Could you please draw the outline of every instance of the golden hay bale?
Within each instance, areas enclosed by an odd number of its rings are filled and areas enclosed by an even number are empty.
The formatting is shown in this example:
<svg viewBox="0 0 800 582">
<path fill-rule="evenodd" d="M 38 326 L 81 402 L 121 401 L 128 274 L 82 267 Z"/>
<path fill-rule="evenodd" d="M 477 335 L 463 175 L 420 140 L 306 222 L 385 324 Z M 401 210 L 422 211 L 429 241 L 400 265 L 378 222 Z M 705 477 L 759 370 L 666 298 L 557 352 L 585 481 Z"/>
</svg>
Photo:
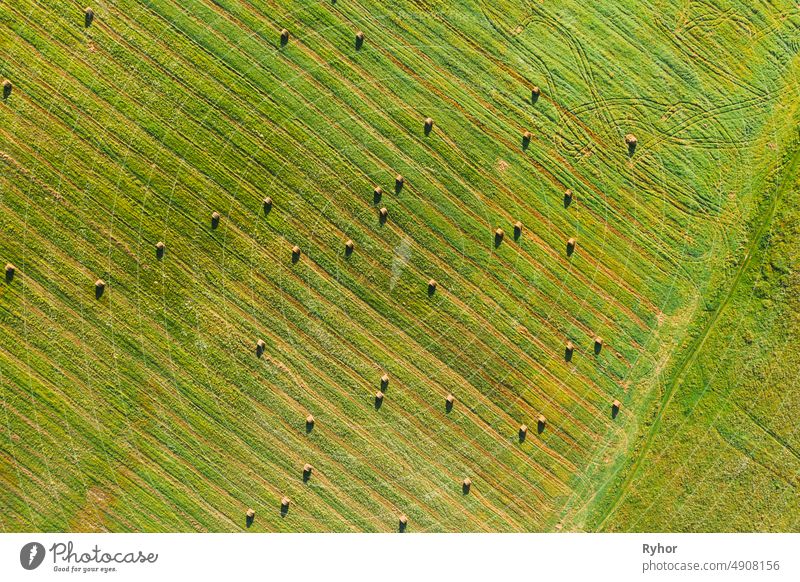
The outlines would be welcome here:
<svg viewBox="0 0 800 582">
<path fill-rule="evenodd" d="M 363 45 L 364 39 L 364 34 L 362 31 L 358 31 L 355 36 L 355 46 L 356 50 L 360 50 Z"/>
<path fill-rule="evenodd" d="M 462 491 L 464 494 L 468 494 L 470 490 L 472 484 L 471 479 L 467 477 L 462 482 Z"/>
<path fill-rule="evenodd" d="M 498 227 L 495 231 L 494 241 L 495 243 L 495 247 L 499 247 L 499 246 L 502 242 L 504 238 L 504 233 L 503 229 Z"/>
<path fill-rule="evenodd" d="M 543 432 L 545 428 L 547 423 L 546 418 L 544 415 L 540 414 L 537 419 L 537 429 L 539 433 Z"/>
<path fill-rule="evenodd" d="M 374 201 L 377 202 L 381 200 L 383 191 L 381 187 L 377 185 L 374 189 L 373 194 Z"/>
<path fill-rule="evenodd" d="M 616 409 L 618 409 L 622 406 L 621 405 L 620 401 L 615 399 L 612 403 L 612 407 Z"/>
<path fill-rule="evenodd" d="M 375 406 L 376 408 L 380 408 L 383 402 L 384 398 L 384 393 L 381 391 L 379 391 L 375 393 Z"/>
<path fill-rule="evenodd" d="M 221 216 L 217 211 L 214 211 L 211 216 L 211 225 L 214 230 L 218 226 Z"/>
<path fill-rule="evenodd" d="M 388 374 L 383 374 L 381 377 L 380 382 L 382 389 L 386 389 L 388 387 L 389 381 L 390 380 Z"/>
<path fill-rule="evenodd" d="M 303 481 L 306 482 L 310 479 L 311 475 L 312 475 L 313 469 L 312 465 L 308 463 L 304 465 L 303 470 Z"/>
<path fill-rule="evenodd" d="M 612 418 L 616 418 L 619 413 L 621 405 L 620 401 L 615 399 L 612 403 L 612 408 L 611 412 Z"/>
<path fill-rule="evenodd" d="M 163 258 L 165 250 L 165 245 L 162 241 L 158 241 L 156 245 L 156 255 L 158 259 L 159 259 Z"/>
<path fill-rule="evenodd" d="M 84 12 L 85 16 L 84 23 L 86 28 L 90 27 L 93 21 L 94 17 L 94 13 L 92 9 L 93 8 L 87 7 Z"/>
<path fill-rule="evenodd" d="M 635 135 L 633 134 L 626 134 L 624 140 L 625 138 L 625 142 L 628 147 L 637 145 L 638 141 Z"/>
<path fill-rule="evenodd" d="M 514 237 L 515 240 L 519 239 L 521 235 L 523 226 L 521 221 L 517 221 L 514 225 L 513 229 Z"/>
<path fill-rule="evenodd" d="M 445 400 L 446 400 L 445 404 L 446 410 L 446 412 L 450 412 L 452 409 L 454 405 L 455 397 L 450 393 L 448 393 Z"/>
<path fill-rule="evenodd" d="M 295 244 L 292 248 L 292 262 L 295 263 L 300 259 L 301 254 L 301 250 L 299 246 Z"/>
<path fill-rule="evenodd" d="M 7 79 L 4 79 L 2 85 L 3 89 L 3 98 L 5 99 L 9 97 L 12 91 L 13 87 L 13 85 L 11 81 Z"/>
<path fill-rule="evenodd" d="M 567 341 L 567 342 L 565 346 L 565 359 L 568 363 L 571 360 L 574 352 L 574 345 L 571 341 Z"/>
<path fill-rule="evenodd" d="M 401 191 L 404 185 L 404 178 L 401 174 L 397 174 L 395 180 L 395 192 L 398 193 Z"/>
<path fill-rule="evenodd" d="M 281 30 L 280 35 L 280 42 L 282 46 L 286 45 L 288 43 L 289 37 L 289 31 L 285 28 Z"/>
<path fill-rule="evenodd" d="M 408 520 L 407 516 L 403 513 L 399 518 L 398 526 L 399 532 L 403 532 L 407 529 Z"/>
<path fill-rule="evenodd" d="M 435 292 L 437 288 L 437 283 L 435 279 L 431 278 L 428 283 L 428 294 L 432 296 Z"/>
<path fill-rule="evenodd" d="M 97 299 L 98 299 L 103 295 L 106 285 L 106 283 L 101 279 L 97 279 L 95 282 L 95 294 Z"/>
<path fill-rule="evenodd" d="M 287 496 L 283 496 L 281 500 L 281 507 L 284 512 L 287 510 L 290 504 L 290 500 Z"/>
<path fill-rule="evenodd" d="M 379 211 L 379 220 L 381 224 L 385 223 L 388 217 L 388 211 L 386 207 L 382 207 Z"/>
<path fill-rule="evenodd" d="M 345 244 L 345 252 L 348 256 L 353 253 L 354 247 L 354 243 L 352 239 L 348 239 Z"/>
<path fill-rule="evenodd" d="M 424 131 L 427 136 L 432 130 L 434 124 L 434 120 L 430 117 L 425 118 L 424 127 Z"/>
<path fill-rule="evenodd" d="M 261 357 L 265 351 L 266 345 L 265 341 L 262 339 L 258 339 L 257 343 L 256 344 L 256 356 Z"/>
<path fill-rule="evenodd" d="M 306 424 L 309 425 L 314 425 L 315 423 L 315 419 L 313 415 L 309 414 L 306 418 Z"/>
<path fill-rule="evenodd" d="M 13 279 L 16 271 L 16 267 L 11 263 L 7 263 L 5 266 L 5 274 L 6 282 L 11 282 Z"/>
<path fill-rule="evenodd" d="M 531 90 L 531 100 L 534 104 L 538 99 L 539 97 L 541 92 L 539 87 L 537 86 L 533 86 Z"/>
<path fill-rule="evenodd" d="M 518 433 L 518 437 L 520 442 L 523 442 L 526 438 L 528 429 L 527 425 L 523 424 L 519 426 Z"/>
<path fill-rule="evenodd" d="M 574 253 L 576 246 L 577 242 L 575 238 L 571 238 L 569 239 L 568 239 L 566 247 L 567 255 L 570 256 Z"/>
<path fill-rule="evenodd" d="M 272 198 L 268 196 L 264 198 L 263 203 L 263 211 L 266 215 L 267 214 L 271 211 L 273 204 Z"/>
<path fill-rule="evenodd" d="M 255 510 L 251 508 L 248 508 L 246 512 L 246 516 L 248 520 L 252 520 L 255 516 Z"/>
<path fill-rule="evenodd" d="M 603 345 L 603 341 L 602 337 L 598 336 L 596 336 L 594 340 L 594 350 L 597 355 L 598 352 L 599 354 L 602 349 Z"/>
</svg>

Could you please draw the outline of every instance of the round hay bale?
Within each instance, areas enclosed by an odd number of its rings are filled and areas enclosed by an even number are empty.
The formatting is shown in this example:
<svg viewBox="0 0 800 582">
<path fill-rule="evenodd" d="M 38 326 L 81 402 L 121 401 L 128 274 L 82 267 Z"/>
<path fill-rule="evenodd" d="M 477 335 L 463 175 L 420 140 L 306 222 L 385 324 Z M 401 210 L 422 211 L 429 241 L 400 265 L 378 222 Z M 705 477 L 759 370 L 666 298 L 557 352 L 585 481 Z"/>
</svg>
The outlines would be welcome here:
<svg viewBox="0 0 800 582">
<path fill-rule="evenodd" d="M 638 142 L 638 141 L 635 135 L 630 133 L 625 135 L 625 141 L 626 145 L 631 146 L 636 146 Z"/>
<path fill-rule="evenodd" d="M 272 198 L 268 196 L 264 198 L 263 203 L 263 210 L 264 214 L 268 214 L 271 211 L 273 204 Z"/>
<path fill-rule="evenodd" d="M 156 243 L 156 255 L 158 259 L 159 259 L 163 258 L 165 250 L 165 245 L 162 240 Z"/>
<path fill-rule="evenodd" d="M 220 220 L 221 218 L 221 214 L 216 211 L 214 211 L 211 216 L 211 225 L 213 229 L 217 228 Z"/>
<path fill-rule="evenodd" d="M 315 419 L 313 415 L 309 414 L 306 418 L 306 424 L 308 425 L 312 425 L 312 427 L 315 423 Z"/>
<path fill-rule="evenodd" d="M 281 506 L 284 511 L 288 509 L 290 504 L 290 500 L 287 496 L 283 496 L 281 500 Z"/>
<path fill-rule="evenodd" d="M 312 475 L 313 469 L 312 465 L 308 463 L 304 465 L 303 470 L 303 479 L 304 481 L 308 481 Z"/>
<path fill-rule="evenodd" d="M 620 401 L 615 399 L 612 403 L 611 412 L 611 414 L 612 418 L 616 418 L 620 410 L 621 405 Z"/>
<path fill-rule="evenodd" d="M 257 357 L 261 357 L 265 351 L 266 345 L 265 341 L 262 339 L 258 339 L 256 345 L 256 353 Z"/>
<path fill-rule="evenodd" d="M 352 239 L 348 239 L 345 244 L 345 252 L 348 257 L 353 252 L 354 248 L 354 243 Z"/>
<path fill-rule="evenodd" d="M 16 267 L 10 262 L 5 265 L 5 276 L 6 282 L 11 282 L 13 279 L 16 272 Z"/>
<path fill-rule="evenodd" d="M 299 246 L 295 244 L 292 248 L 292 262 L 295 263 L 300 259 L 301 255 L 301 250 Z"/>
<path fill-rule="evenodd" d="M 517 221 L 514 225 L 513 229 L 514 235 L 514 239 L 517 240 L 520 238 L 522 231 L 523 226 L 521 221 Z"/>
<path fill-rule="evenodd" d="M 383 374 L 380 380 L 381 389 L 385 391 L 388 387 L 389 381 L 390 380 L 388 374 Z"/>
<path fill-rule="evenodd" d="M 465 495 L 469 493 L 472 484 L 471 479 L 468 477 L 463 479 L 462 484 L 462 491 Z"/>
<path fill-rule="evenodd" d="M 503 241 L 504 237 L 504 233 L 503 229 L 498 227 L 495 231 L 495 246 L 498 247 Z"/>
<path fill-rule="evenodd" d="M 97 299 L 98 299 L 103 295 L 106 285 L 106 283 L 101 279 L 97 279 L 95 282 L 95 294 Z"/>
<path fill-rule="evenodd" d="M 379 211 L 379 219 L 381 223 L 381 224 L 385 223 L 388 217 L 388 211 L 386 207 L 382 207 Z"/>
<path fill-rule="evenodd" d="M 248 508 L 246 512 L 246 518 L 249 520 L 253 520 L 255 516 L 255 510 L 252 508 Z"/>
<path fill-rule="evenodd" d="M 574 253 L 576 246 L 577 242 L 575 238 L 571 238 L 569 239 L 568 239 L 566 247 L 567 255 L 570 256 Z"/>
<path fill-rule="evenodd" d="M 573 193 L 571 189 L 567 189 L 564 193 L 564 203 L 565 207 L 569 206 L 569 205 L 572 201 L 573 197 Z"/>
<path fill-rule="evenodd" d="M 398 526 L 399 532 L 403 532 L 407 529 L 408 520 L 407 516 L 403 513 L 399 518 Z"/>
<path fill-rule="evenodd" d="M 395 192 L 398 193 L 401 191 L 404 185 L 404 178 L 401 174 L 397 174 L 395 178 Z"/>
<path fill-rule="evenodd" d="M 527 425 L 523 424 L 519 426 L 518 433 L 518 437 L 520 442 L 523 442 L 526 438 L 528 429 Z"/>
<path fill-rule="evenodd" d="M 535 104 L 539 97 L 541 92 L 539 87 L 534 85 L 531 89 L 531 102 Z"/>
<path fill-rule="evenodd" d="M 540 414 L 537 419 L 537 429 L 539 433 L 543 432 L 546 426 L 547 422 L 546 418 L 544 415 Z"/>
<path fill-rule="evenodd" d="M 620 401 L 615 399 L 612 403 L 612 408 L 618 409 L 622 406 L 621 405 Z"/>
<path fill-rule="evenodd" d="M 523 134 L 523 139 L 527 141 L 531 141 L 529 140 L 533 137 L 532 136 L 531 132 L 526 130 Z"/>
<path fill-rule="evenodd" d="M 566 345 L 565 346 L 565 361 L 569 362 L 572 359 L 574 351 L 574 345 L 571 341 L 567 341 Z"/>
<path fill-rule="evenodd" d="M 602 337 L 598 336 L 596 336 L 594 340 L 594 350 L 596 354 L 599 354 L 602 349 L 603 345 L 603 341 Z"/>
<path fill-rule="evenodd" d="M 375 394 L 375 406 L 376 408 L 380 408 L 383 402 L 384 398 L 384 393 L 381 391 L 377 391 Z"/>
<path fill-rule="evenodd" d="M 86 28 L 90 27 L 93 21 L 94 17 L 94 13 L 92 8 L 88 7 L 86 7 L 84 13 L 84 23 Z"/>
<path fill-rule="evenodd" d="M 381 187 L 380 186 L 376 186 L 373 191 L 373 199 L 374 203 L 377 203 L 381 201 L 383 192 Z"/>
<path fill-rule="evenodd" d="M 454 405 L 455 397 L 450 393 L 448 393 L 446 397 L 445 401 L 446 412 L 450 412 L 452 409 Z"/>
<path fill-rule="evenodd" d="M 281 30 L 280 35 L 280 43 L 283 47 L 284 46 L 288 43 L 289 37 L 289 31 L 285 28 Z"/>
<path fill-rule="evenodd" d="M 431 278 L 428 283 L 428 294 L 432 296 L 435 292 L 437 288 L 437 283 L 435 279 Z"/>
<path fill-rule="evenodd" d="M 432 130 L 434 124 L 434 120 L 430 117 L 425 118 L 424 127 L 424 131 L 427 136 Z"/>
<path fill-rule="evenodd" d="M 8 79 L 4 79 L 2 85 L 3 89 L 3 98 L 5 99 L 9 97 L 13 89 L 13 85 L 11 81 Z"/>
<path fill-rule="evenodd" d="M 355 38 L 355 46 L 356 50 L 360 50 L 362 48 L 364 41 L 364 33 L 360 30 L 356 33 Z"/>
</svg>

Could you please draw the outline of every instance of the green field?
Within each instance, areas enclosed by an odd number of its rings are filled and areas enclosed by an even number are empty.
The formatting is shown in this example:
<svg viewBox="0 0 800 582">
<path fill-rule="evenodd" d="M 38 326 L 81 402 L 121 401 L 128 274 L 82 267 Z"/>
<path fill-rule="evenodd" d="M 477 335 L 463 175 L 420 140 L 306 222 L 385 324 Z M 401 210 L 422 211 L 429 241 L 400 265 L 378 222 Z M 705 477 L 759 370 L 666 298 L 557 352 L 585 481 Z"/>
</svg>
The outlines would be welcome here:
<svg viewBox="0 0 800 582">
<path fill-rule="evenodd" d="M 396 531 L 403 515 L 410 531 L 797 531 L 800 519 L 800 389 L 800 276 L 796 266 L 800 251 L 800 6 L 786 1 L 420 1 L 108 0 L 94 4 L 94 22 L 85 27 L 84 5 L 71 0 L 17 0 L 0 4 L 0 75 L 14 86 L 0 104 L 0 263 L 16 267 L 0 284 L 0 531 Z"/>
</svg>

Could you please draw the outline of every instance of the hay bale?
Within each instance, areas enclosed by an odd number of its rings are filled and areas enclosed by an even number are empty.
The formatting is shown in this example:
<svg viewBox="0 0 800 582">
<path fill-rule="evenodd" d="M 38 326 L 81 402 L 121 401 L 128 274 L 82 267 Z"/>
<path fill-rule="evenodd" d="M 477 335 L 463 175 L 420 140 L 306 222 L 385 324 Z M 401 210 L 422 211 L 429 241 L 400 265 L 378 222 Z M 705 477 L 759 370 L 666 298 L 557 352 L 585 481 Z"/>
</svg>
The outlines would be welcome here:
<svg viewBox="0 0 800 582">
<path fill-rule="evenodd" d="M 4 79 L 2 85 L 3 89 L 3 98 L 5 99 L 9 97 L 13 89 L 13 85 L 11 81 L 7 79 Z"/>
<path fill-rule="evenodd" d="M 90 27 L 93 21 L 94 17 L 94 13 L 92 8 L 88 7 L 86 7 L 84 13 L 84 23 L 86 28 Z"/>
<path fill-rule="evenodd" d="M 569 362 L 572 359 L 574 351 L 574 345 L 571 341 L 567 341 L 566 345 L 565 346 L 565 361 Z"/>
<path fill-rule="evenodd" d="M 566 247 L 567 255 L 570 256 L 574 253 L 576 246 L 576 242 L 577 242 L 575 238 L 572 238 L 568 239 Z"/>
<path fill-rule="evenodd" d="M 546 418 L 544 415 L 540 414 L 537 419 L 537 431 L 541 434 L 545 429 L 547 422 Z"/>
<path fill-rule="evenodd" d="M 437 282 L 433 279 L 431 278 L 428 283 L 428 292 L 429 296 L 432 296 L 435 292 L 437 288 Z"/>
<path fill-rule="evenodd" d="M 381 201 L 383 192 L 381 187 L 377 185 L 374 189 L 373 194 L 373 199 L 374 203 L 377 203 Z"/>
<path fill-rule="evenodd" d="M 360 50 L 362 48 L 364 40 L 364 34 L 362 31 L 358 31 L 355 36 L 355 48 L 356 50 Z"/>
<path fill-rule="evenodd" d="M 268 196 L 264 198 L 263 203 L 263 211 L 265 215 L 269 213 L 271 211 L 273 204 L 272 198 Z"/>
<path fill-rule="evenodd" d="M 266 345 L 265 341 L 262 339 L 258 339 L 256 345 L 256 353 L 257 357 L 261 357 L 265 351 Z"/>
<path fill-rule="evenodd" d="M 628 148 L 629 155 L 633 155 L 637 146 L 638 142 L 637 137 L 633 134 L 627 134 L 625 137 L 625 142 Z"/>
<path fill-rule="evenodd" d="M 522 228 L 523 226 L 521 222 L 522 221 L 518 221 L 514 224 L 513 231 L 514 235 L 514 239 L 517 240 L 520 238 L 522 232 Z"/>
<path fill-rule="evenodd" d="M 382 391 L 378 391 L 375 395 L 375 407 L 376 409 L 380 408 L 383 402 L 384 398 L 384 394 Z"/>
<path fill-rule="evenodd" d="M 518 433 L 518 438 L 520 442 L 524 442 L 526 438 L 528 429 L 527 425 L 523 424 L 519 426 Z"/>
<path fill-rule="evenodd" d="M 16 271 L 16 267 L 11 263 L 7 263 L 5 266 L 5 278 L 7 283 L 10 283 L 13 279 Z"/>
<path fill-rule="evenodd" d="M 595 354 L 599 354 L 601 352 L 603 345 L 603 341 L 602 337 L 598 336 L 596 336 L 594 340 L 594 348 Z"/>
<path fill-rule="evenodd" d="M 404 185 L 404 178 L 401 174 L 397 174 L 395 178 L 395 194 L 399 193 L 402 189 Z"/>
<path fill-rule="evenodd" d="M 530 143 L 532 136 L 532 135 L 530 131 L 525 131 L 522 136 L 522 147 L 523 149 L 527 149 Z"/>
<path fill-rule="evenodd" d="M 214 211 L 211 216 L 211 223 L 212 229 L 216 229 L 218 226 L 220 221 L 221 215 L 216 211 Z"/>
<path fill-rule="evenodd" d="M 352 239 L 348 239 L 345 244 L 345 252 L 346 256 L 350 256 L 354 250 L 354 243 Z"/>
<path fill-rule="evenodd" d="M 451 393 L 448 393 L 445 400 L 446 400 L 445 404 L 446 410 L 449 413 L 452 409 L 454 405 L 455 398 L 454 397 Z"/>
<path fill-rule="evenodd" d="M 405 531 L 407 527 L 408 521 L 408 517 L 404 514 L 399 517 L 398 528 L 401 533 Z"/>
<path fill-rule="evenodd" d="M 248 508 L 246 512 L 246 517 L 247 519 L 252 521 L 254 519 L 255 515 L 255 510 L 252 508 Z"/>
<path fill-rule="evenodd" d="M 537 101 L 539 97 L 541 92 L 539 87 L 537 86 L 533 86 L 531 90 L 531 102 L 535 104 Z"/>
<path fill-rule="evenodd" d="M 611 410 L 612 418 L 616 418 L 619 412 L 621 405 L 620 401 L 615 399 L 612 403 L 612 408 Z"/>
<path fill-rule="evenodd" d="M 301 250 L 299 246 L 295 244 L 292 248 L 292 262 L 295 263 L 300 259 L 301 255 Z"/>
<path fill-rule="evenodd" d="M 427 117 L 425 120 L 424 125 L 424 131 L 425 135 L 428 135 L 432 130 L 434 123 L 433 119 L 431 117 Z"/>
<path fill-rule="evenodd" d="M 621 405 L 620 401 L 615 399 L 612 403 L 612 407 L 616 409 L 618 409 L 622 406 Z"/>
<path fill-rule="evenodd" d="M 162 241 L 158 241 L 156 245 L 156 253 L 157 259 L 162 259 L 164 255 L 165 249 L 165 245 Z"/>
<path fill-rule="evenodd" d="M 388 387 L 389 383 L 389 378 L 388 374 L 383 374 L 380 380 L 381 389 L 385 391 Z"/>
<path fill-rule="evenodd" d="M 289 38 L 289 31 L 285 28 L 281 30 L 280 35 L 280 42 L 281 46 L 285 46 L 288 42 Z"/>
<path fill-rule="evenodd" d="M 386 207 L 382 207 L 379 211 L 379 220 L 381 224 L 385 223 L 388 217 L 388 211 Z"/>
<path fill-rule="evenodd" d="M 462 484 L 462 491 L 465 495 L 469 493 L 472 484 L 471 479 L 468 477 L 463 479 Z"/>
<path fill-rule="evenodd" d="M 564 205 L 564 209 L 565 208 L 569 207 L 573 200 L 573 193 L 571 189 L 567 189 L 564 193 L 563 201 Z"/>
<path fill-rule="evenodd" d="M 290 503 L 290 500 L 287 496 L 283 496 L 281 500 L 281 511 L 282 515 L 284 515 L 289 512 L 288 511 Z"/>
<path fill-rule="evenodd" d="M 495 247 L 499 247 L 499 246 L 502 242 L 504 238 L 504 233 L 503 229 L 498 227 L 495 231 L 495 238 L 494 236 L 495 242 Z"/>
<path fill-rule="evenodd" d="M 303 481 L 306 482 L 310 479 L 311 475 L 312 475 L 313 469 L 312 465 L 308 463 L 304 465 L 303 470 Z"/>
<path fill-rule="evenodd" d="M 311 432 L 311 431 L 314 427 L 315 423 L 315 419 L 313 415 L 309 414 L 308 414 L 306 418 L 306 428 L 307 432 Z"/>
<path fill-rule="evenodd" d="M 101 279 L 97 279 L 95 282 L 95 294 L 97 299 L 98 299 L 103 295 L 106 285 L 106 283 Z"/>
</svg>

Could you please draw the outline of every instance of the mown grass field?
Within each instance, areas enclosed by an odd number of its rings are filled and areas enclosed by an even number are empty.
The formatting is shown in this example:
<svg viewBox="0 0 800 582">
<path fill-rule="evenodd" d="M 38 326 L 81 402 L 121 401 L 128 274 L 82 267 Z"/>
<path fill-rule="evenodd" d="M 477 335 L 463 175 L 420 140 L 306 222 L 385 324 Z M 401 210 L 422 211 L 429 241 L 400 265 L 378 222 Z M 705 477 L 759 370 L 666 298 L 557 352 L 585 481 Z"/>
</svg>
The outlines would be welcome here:
<svg viewBox="0 0 800 582">
<path fill-rule="evenodd" d="M 17 0 L 0 5 L 0 74 L 14 85 L 0 105 L 0 262 L 17 268 L 0 286 L 0 508 L 0 531 L 397 531 L 400 515 L 408 516 L 408 531 L 542 531 L 670 529 L 797 529 L 796 351 L 796 234 L 799 8 L 791 2 L 458 2 L 266 2 L 262 0 L 106 1 L 93 4 L 94 22 L 85 28 L 83 5 L 73 1 Z M 623 139 L 631 132 L 639 141 L 631 154 Z M 422 129 L 426 116 L 436 123 L 428 136 Z M 96 299 L 95 280 L 107 285 Z M 257 512 L 248 529 L 245 510 Z"/>
</svg>

